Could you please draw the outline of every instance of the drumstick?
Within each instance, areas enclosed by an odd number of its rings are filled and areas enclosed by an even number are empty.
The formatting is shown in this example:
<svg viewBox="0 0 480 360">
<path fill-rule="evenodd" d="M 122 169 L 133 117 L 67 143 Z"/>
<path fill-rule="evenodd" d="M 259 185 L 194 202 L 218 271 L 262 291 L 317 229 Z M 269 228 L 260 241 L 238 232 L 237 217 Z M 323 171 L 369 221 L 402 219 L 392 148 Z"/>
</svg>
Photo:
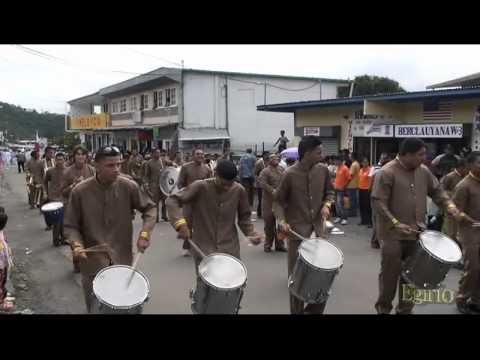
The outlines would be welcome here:
<svg viewBox="0 0 480 360">
<path fill-rule="evenodd" d="M 291 233 L 300 239 L 304 241 L 310 240 L 302 236 L 296 232 L 291 229 L 290 228 L 290 233 Z"/>
<path fill-rule="evenodd" d="M 206 256 L 198 246 L 190 239 L 188 239 L 188 241 L 190 244 L 195 250 L 202 258 L 202 260 L 205 256 L 206 258 Z"/>
<path fill-rule="evenodd" d="M 142 253 L 140 252 L 138 252 L 135 256 L 132 266 L 132 271 L 131 275 L 128 280 L 127 284 L 127 288 L 129 287 L 133 278 L 134 277 L 136 268 L 139 260 Z"/>
</svg>

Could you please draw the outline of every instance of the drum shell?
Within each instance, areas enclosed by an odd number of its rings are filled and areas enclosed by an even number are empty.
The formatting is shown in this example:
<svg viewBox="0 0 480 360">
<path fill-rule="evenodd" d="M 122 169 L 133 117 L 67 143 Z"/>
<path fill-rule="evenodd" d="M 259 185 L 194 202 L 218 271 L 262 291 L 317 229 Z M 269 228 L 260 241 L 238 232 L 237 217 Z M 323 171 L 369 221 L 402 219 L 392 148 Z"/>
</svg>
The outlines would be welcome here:
<svg viewBox="0 0 480 360">
<path fill-rule="evenodd" d="M 443 262 L 428 253 L 419 242 L 413 255 L 406 261 L 402 275 L 407 282 L 421 289 L 436 289 L 440 287 L 446 276 L 453 264 L 449 263 Z"/>
<path fill-rule="evenodd" d="M 64 207 L 62 207 L 58 209 L 53 211 L 42 211 L 43 215 L 44 215 L 45 221 L 48 225 L 52 225 L 57 224 L 63 221 L 64 213 Z"/>
<path fill-rule="evenodd" d="M 142 314 L 144 305 L 145 303 L 127 309 L 123 308 L 113 308 L 108 305 L 104 304 L 100 301 L 92 293 L 92 305 L 90 313 L 93 314 L 117 315 L 137 315 Z M 147 299 L 145 302 L 149 301 Z"/>
<path fill-rule="evenodd" d="M 197 283 L 195 291 L 191 290 L 190 295 L 192 302 L 191 309 L 194 314 L 237 314 L 240 308 L 240 303 L 246 286 L 246 282 L 240 287 L 233 289 L 221 289 L 213 286 L 207 283 L 199 276 L 197 278 Z"/>
<path fill-rule="evenodd" d="M 289 279 L 288 286 L 291 294 L 304 302 L 308 304 L 316 304 L 325 302 L 328 298 L 331 292 L 331 288 L 335 278 L 338 273 L 340 268 L 327 270 L 316 268 L 310 264 L 299 254 L 298 258 L 292 273 Z"/>
</svg>

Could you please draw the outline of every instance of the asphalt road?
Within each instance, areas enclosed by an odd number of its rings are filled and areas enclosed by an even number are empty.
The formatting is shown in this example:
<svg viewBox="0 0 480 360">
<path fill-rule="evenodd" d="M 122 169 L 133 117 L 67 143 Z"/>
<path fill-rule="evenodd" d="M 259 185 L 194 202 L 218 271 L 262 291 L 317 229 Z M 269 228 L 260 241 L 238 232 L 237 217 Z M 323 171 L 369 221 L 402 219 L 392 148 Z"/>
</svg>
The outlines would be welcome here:
<svg viewBox="0 0 480 360">
<path fill-rule="evenodd" d="M 37 313 L 80 314 L 85 312 L 79 275 L 73 274 L 69 247 L 53 248 L 51 241 L 51 233 L 44 230 L 45 224 L 39 210 L 30 210 L 27 201 L 24 174 L 18 174 L 16 169 L 12 168 L 5 173 L 5 183 L 0 194 L 0 199 L 9 216 L 7 228 L 9 240 L 18 258 L 22 258 L 28 265 L 29 289 L 16 295 L 29 297 L 30 305 Z M 144 314 L 191 314 L 190 306 L 189 291 L 194 286 L 195 274 L 192 257 L 183 257 L 181 253 L 181 241 L 177 239 L 174 231 L 168 223 L 162 222 L 156 226 L 152 236 L 151 246 L 140 260 L 138 268 L 146 274 L 150 283 L 150 298 L 144 309 Z M 370 248 L 369 241 L 371 230 L 357 225 L 359 219 L 350 219 L 350 224 L 342 227 L 347 235 L 332 236 L 331 240 L 341 249 L 344 255 L 344 265 L 334 282 L 332 294 L 325 310 L 325 314 L 375 314 L 374 305 L 378 292 L 378 275 L 380 263 L 380 251 Z M 241 234 L 241 255 L 248 271 L 248 282 L 242 305 L 241 314 L 289 314 L 287 281 L 287 264 L 286 253 L 264 253 L 262 244 L 257 247 L 249 245 Z M 457 314 L 454 302 L 448 303 L 416 305 L 415 314 Z M 456 291 L 460 272 L 452 268 L 445 282 L 446 288 Z M 138 234 L 140 223 L 139 216 L 136 216 L 134 234 Z M 258 231 L 263 229 L 263 223 L 261 219 L 254 223 Z M 29 248 L 32 252 L 29 256 L 25 254 L 25 248 Z"/>
</svg>

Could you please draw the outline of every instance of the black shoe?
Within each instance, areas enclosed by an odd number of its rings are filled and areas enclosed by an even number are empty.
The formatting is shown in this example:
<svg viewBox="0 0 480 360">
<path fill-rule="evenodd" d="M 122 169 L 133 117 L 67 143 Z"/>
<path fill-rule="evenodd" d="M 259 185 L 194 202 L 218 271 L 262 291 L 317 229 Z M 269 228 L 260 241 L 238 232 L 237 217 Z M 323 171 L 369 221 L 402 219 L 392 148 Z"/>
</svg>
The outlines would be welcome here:
<svg viewBox="0 0 480 360">
<path fill-rule="evenodd" d="M 264 250 L 264 252 L 269 253 L 273 252 L 272 251 L 272 249 L 270 248 L 265 247 Z"/>
<path fill-rule="evenodd" d="M 466 303 L 467 302 L 463 302 L 457 301 L 456 304 L 457 310 L 462 314 L 471 314 L 471 312 L 469 308 Z"/>
<path fill-rule="evenodd" d="M 467 306 L 471 314 L 480 315 L 480 305 L 475 303 L 468 303 Z"/>
<path fill-rule="evenodd" d="M 380 247 L 379 243 L 377 242 L 371 242 L 371 248 L 375 249 L 379 249 Z"/>
<path fill-rule="evenodd" d="M 373 228 L 373 225 L 372 224 L 368 224 L 367 227 L 368 228 Z"/>
<path fill-rule="evenodd" d="M 287 252 L 287 249 L 285 247 L 281 246 L 280 247 L 276 247 L 275 250 L 275 251 L 280 252 Z"/>
<path fill-rule="evenodd" d="M 170 220 L 166 217 L 162 217 L 162 220 L 166 222 L 167 222 Z"/>
</svg>

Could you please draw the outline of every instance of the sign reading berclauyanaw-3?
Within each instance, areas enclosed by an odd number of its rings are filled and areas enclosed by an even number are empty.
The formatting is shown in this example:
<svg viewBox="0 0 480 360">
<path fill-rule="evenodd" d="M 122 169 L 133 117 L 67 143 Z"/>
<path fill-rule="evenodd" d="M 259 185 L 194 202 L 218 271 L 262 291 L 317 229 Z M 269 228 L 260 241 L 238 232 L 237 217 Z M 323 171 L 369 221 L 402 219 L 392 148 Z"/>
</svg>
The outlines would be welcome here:
<svg viewBox="0 0 480 360">
<path fill-rule="evenodd" d="M 403 138 L 406 137 L 433 138 L 463 138 L 463 124 L 419 124 L 417 125 L 395 125 L 395 137 Z"/>
</svg>

